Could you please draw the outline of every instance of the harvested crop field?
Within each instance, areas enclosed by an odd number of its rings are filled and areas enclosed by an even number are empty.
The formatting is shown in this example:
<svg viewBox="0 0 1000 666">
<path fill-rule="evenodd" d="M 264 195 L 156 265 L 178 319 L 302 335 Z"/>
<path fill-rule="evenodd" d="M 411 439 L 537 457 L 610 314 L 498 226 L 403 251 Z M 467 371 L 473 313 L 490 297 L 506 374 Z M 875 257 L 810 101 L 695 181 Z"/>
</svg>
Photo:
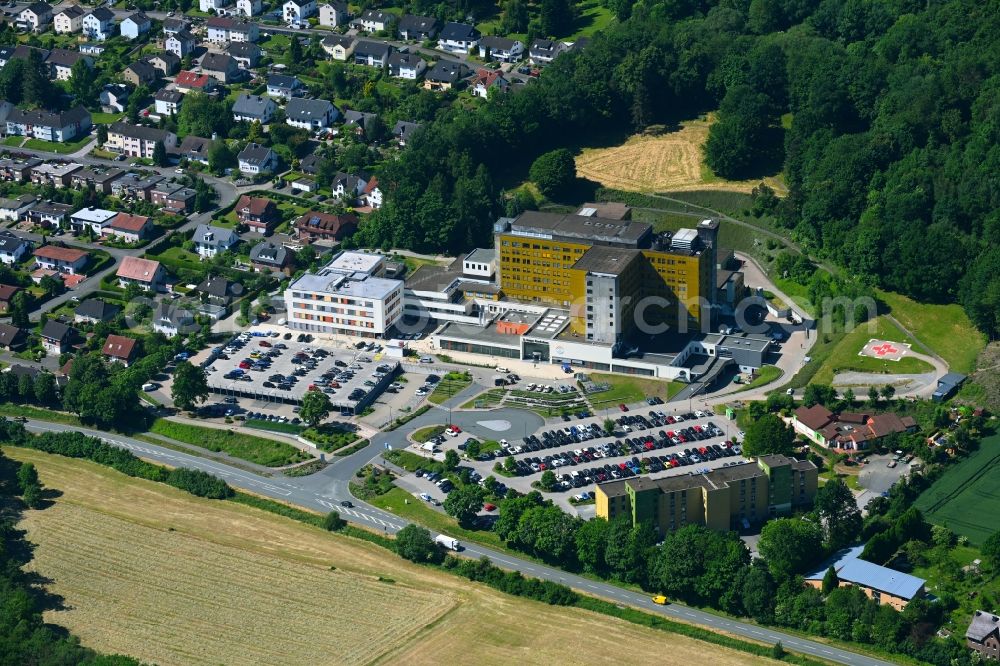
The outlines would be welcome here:
<svg viewBox="0 0 1000 666">
<path fill-rule="evenodd" d="M 720 189 L 750 192 L 762 179 L 731 181 L 716 177 L 703 162 L 703 149 L 712 120 L 712 113 L 707 118 L 685 122 L 675 131 L 658 135 L 648 134 L 633 135 L 623 145 L 607 148 L 586 148 L 576 159 L 577 175 L 615 189 L 639 192 L 657 192 Z M 787 189 L 777 178 L 764 178 L 763 181 L 780 193 Z"/>
<path fill-rule="evenodd" d="M 51 508 L 30 513 L 21 524 L 37 547 L 32 568 L 53 581 L 48 589 L 64 598 L 67 610 L 46 612 L 46 619 L 78 633 L 85 645 L 107 652 L 126 653 L 157 664 L 296 664 L 407 663 L 556 664 L 593 662 L 594 655 L 611 654 L 627 663 L 689 664 L 700 661 L 727 666 L 773 662 L 677 635 L 657 631 L 578 609 L 559 608 L 506 595 L 435 570 L 412 565 L 370 544 L 335 535 L 242 505 L 196 498 L 164 485 L 131 478 L 89 462 L 7 447 L 9 457 L 35 463 L 44 484 L 64 492 Z"/>
</svg>

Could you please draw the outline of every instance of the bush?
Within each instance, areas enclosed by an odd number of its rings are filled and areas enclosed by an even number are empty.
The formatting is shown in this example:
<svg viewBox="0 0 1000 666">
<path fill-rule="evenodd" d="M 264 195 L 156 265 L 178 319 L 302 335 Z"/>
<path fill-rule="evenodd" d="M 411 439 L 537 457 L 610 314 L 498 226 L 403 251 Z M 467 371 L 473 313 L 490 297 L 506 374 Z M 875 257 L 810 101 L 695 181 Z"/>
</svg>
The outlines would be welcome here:
<svg viewBox="0 0 1000 666">
<path fill-rule="evenodd" d="M 411 523 L 397 533 L 395 541 L 395 550 L 402 558 L 418 563 L 438 563 L 443 559 L 442 552 L 427 529 Z"/>
<path fill-rule="evenodd" d="M 323 519 L 322 524 L 323 528 L 329 531 L 340 531 L 346 526 L 346 522 L 337 511 L 330 511 Z"/>
</svg>

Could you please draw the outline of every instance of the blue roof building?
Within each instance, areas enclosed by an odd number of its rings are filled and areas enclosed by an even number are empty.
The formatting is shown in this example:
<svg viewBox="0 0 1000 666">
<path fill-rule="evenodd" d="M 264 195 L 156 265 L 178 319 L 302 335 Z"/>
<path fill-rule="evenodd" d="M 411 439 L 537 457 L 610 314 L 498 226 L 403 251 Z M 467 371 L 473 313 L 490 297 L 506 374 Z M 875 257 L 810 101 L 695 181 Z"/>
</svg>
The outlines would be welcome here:
<svg viewBox="0 0 1000 666">
<path fill-rule="evenodd" d="M 864 546 L 860 545 L 839 552 L 822 564 L 819 568 L 805 576 L 806 584 L 819 588 L 828 569 L 832 566 L 836 572 L 841 586 L 853 585 L 862 589 L 867 596 L 882 604 L 888 604 L 899 610 L 905 607 L 910 600 L 923 596 L 924 592 L 925 580 L 890 568 L 860 559 Z"/>
</svg>

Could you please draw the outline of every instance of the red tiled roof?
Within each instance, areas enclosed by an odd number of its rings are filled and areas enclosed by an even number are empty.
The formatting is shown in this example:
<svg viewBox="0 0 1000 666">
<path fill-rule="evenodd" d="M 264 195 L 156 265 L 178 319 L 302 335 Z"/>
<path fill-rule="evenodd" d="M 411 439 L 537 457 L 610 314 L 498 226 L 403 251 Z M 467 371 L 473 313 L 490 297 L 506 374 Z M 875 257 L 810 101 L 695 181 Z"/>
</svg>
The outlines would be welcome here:
<svg viewBox="0 0 1000 666">
<path fill-rule="evenodd" d="M 189 71 L 181 71 L 177 76 L 175 80 L 175 85 L 190 88 L 202 88 L 209 85 L 211 77 L 206 74 L 200 74 Z"/>
<path fill-rule="evenodd" d="M 817 431 L 821 429 L 831 422 L 833 416 L 832 412 L 821 405 L 814 405 L 812 408 L 800 407 L 795 410 L 795 416 L 799 422 L 812 430 Z"/>
<path fill-rule="evenodd" d="M 270 199 L 257 197 L 252 197 L 248 195 L 243 195 L 236 204 L 236 211 L 242 211 L 246 208 L 251 215 L 258 216 L 264 214 L 269 206 L 273 203 Z"/>
<path fill-rule="evenodd" d="M 2 284 L 0 284 L 0 301 L 4 302 L 8 302 L 12 299 L 15 294 L 21 290 L 20 287 Z"/>
<path fill-rule="evenodd" d="M 128 256 L 124 258 L 116 274 L 117 277 L 121 278 L 138 280 L 144 282 L 148 282 L 152 281 L 160 265 L 157 261 Z"/>
<path fill-rule="evenodd" d="M 907 428 L 896 414 L 892 413 L 886 413 L 873 416 L 869 419 L 868 425 L 874 437 L 880 438 L 892 433 L 900 432 L 905 432 Z"/>
<path fill-rule="evenodd" d="M 80 259 L 88 256 L 86 252 L 78 249 L 57 247 L 50 245 L 46 245 L 35 250 L 33 254 L 37 257 L 74 263 Z"/>
<path fill-rule="evenodd" d="M 104 355 L 124 360 L 129 360 L 133 353 L 137 340 L 113 334 L 108 336 L 102 351 Z"/>
<path fill-rule="evenodd" d="M 482 68 L 476 71 L 476 76 L 473 82 L 473 86 L 480 84 L 487 88 L 495 82 L 499 78 L 501 78 L 501 72 Z"/>
<path fill-rule="evenodd" d="M 378 178 L 373 176 L 368 182 L 366 186 L 363 191 L 364 194 L 368 194 L 372 192 L 376 188 L 378 187 Z"/>
<path fill-rule="evenodd" d="M 119 212 L 112 220 L 110 224 L 110 228 L 124 231 L 139 232 L 144 228 L 149 219 L 147 216 L 133 215 L 123 212 Z"/>
<path fill-rule="evenodd" d="M 296 228 L 308 233 L 315 233 L 332 235 L 336 236 L 349 227 L 356 228 L 358 223 L 358 218 L 352 214 L 335 215 L 311 211 L 299 217 L 296 222 Z"/>
</svg>

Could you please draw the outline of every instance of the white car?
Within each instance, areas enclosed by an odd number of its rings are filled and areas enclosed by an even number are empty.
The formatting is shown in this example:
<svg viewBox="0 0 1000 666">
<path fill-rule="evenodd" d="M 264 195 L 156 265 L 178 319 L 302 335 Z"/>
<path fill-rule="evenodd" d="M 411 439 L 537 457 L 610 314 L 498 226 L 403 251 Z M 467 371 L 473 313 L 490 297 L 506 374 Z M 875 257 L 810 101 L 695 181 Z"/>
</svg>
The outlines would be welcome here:
<svg viewBox="0 0 1000 666">
<path fill-rule="evenodd" d="M 425 501 L 430 502 L 432 498 L 429 494 L 425 493 L 420 493 L 419 498 Z"/>
</svg>

